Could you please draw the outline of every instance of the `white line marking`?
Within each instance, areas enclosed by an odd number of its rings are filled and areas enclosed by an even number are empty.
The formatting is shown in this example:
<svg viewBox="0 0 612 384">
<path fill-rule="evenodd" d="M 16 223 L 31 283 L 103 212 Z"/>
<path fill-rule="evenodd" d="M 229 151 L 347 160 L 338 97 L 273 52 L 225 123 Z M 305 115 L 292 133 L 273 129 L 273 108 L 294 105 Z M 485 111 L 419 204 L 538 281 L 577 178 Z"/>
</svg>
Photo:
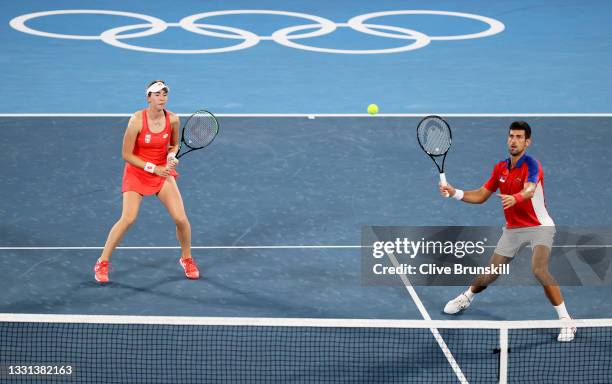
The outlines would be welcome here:
<svg viewBox="0 0 612 384">
<path fill-rule="evenodd" d="M 244 246 L 192 246 L 191 249 L 351 249 L 372 248 L 372 246 L 350 245 L 246 245 Z M 0 246 L 0 250 L 102 250 L 103 246 Z M 180 249 L 180 246 L 120 246 L 116 249 L 129 250 L 161 250 Z M 606 244 L 602 245 L 553 245 L 553 248 L 585 248 L 589 249 L 596 248 L 612 248 L 612 244 Z M 496 248 L 492 245 L 490 246 L 482 246 L 486 248 Z"/>
<path fill-rule="evenodd" d="M 586 245 L 582 244 L 580 245 L 554 245 L 551 247 L 556 248 L 590 248 L 588 249 L 595 248 L 611 248 L 612 246 L 612 245 L 607 244 L 599 245 Z M 494 245 L 485 245 L 487 246 L 483 246 L 483 248 L 496 248 L 496 246 Z"/>
<path fill-rule="evenodd" d="M 456 376 L 462 384 L 468 384 L 468 381 L 444 340 L 440 334 L 437 328 L 429 328 Z M 406 275 L 400 274 L 400 277 L 412 299 L 416 305 L 424 320 L 428 321 L 432 320 L 429 314 Z M 392 263 L 396 268 L 399 267 L 399 263 L 394 254 L 390 252 L 388 255 Z"/>
<path fill-rule="evenodd" d="M 429 115 L 438 115 L 446 117 L 612 117 L 612 113 L 511 113 L 454 113 L 432 112 L 425 112 L 421 113 L 380 113 L 375 116 L 364 113 L 353 114 L 349 113 L 344 114 L 338 113 L 263 113 L 259 114 L 249 113 L 219 113 L 214 115 L 221 117 L 267 117 L 271 118 L 294 117 L 310 118 L 333 117 L 357 117 L 374 119 L 384 117 L 413 117 L 417 118 Z M 0 117 L 130 117 L 133 113 L 0 113 Z M 182 117 L 188 117 L 193 113 L 176 113 Z"/>
<path fill-rule="evenodd" d="M 343 245 L 264 245 L 260 246 L 247 245 L 243 246 L 192 246 L 191 249 L 359 249 L 363 246 Z M 101 246 L 2 246 L 0 250 L 100 250 L 104 248 Z M 115 249 L 130 250 L 151 250 L 180 249 L 180 246 L 120 246 Z"/>
</svg>

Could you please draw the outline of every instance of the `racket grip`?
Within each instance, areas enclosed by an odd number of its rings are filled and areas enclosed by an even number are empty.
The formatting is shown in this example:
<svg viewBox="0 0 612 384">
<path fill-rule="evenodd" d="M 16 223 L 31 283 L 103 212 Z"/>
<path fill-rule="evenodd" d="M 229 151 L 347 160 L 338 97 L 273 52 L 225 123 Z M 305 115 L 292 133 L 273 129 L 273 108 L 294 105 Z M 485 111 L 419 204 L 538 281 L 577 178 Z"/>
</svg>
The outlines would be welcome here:
<svg viewBox="0 0 612 384">
<path fill-rule="evenodd" d="M 440 178 L 440 183 L 442 186 L 446 186 L 447 185 L 447 181 L 446 178 L 445 173 L 442 172 L 439 174 Z M 448 192 L 445 192 L 444 195 L 444 197 L 449 197 L 449 196 Z"/>
</svg>

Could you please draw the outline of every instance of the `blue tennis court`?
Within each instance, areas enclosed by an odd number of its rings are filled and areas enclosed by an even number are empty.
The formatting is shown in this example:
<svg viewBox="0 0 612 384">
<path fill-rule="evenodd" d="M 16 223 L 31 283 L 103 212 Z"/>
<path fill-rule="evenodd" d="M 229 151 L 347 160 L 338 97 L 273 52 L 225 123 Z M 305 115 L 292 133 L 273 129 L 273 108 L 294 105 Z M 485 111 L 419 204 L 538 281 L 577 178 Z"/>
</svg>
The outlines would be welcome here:
<svg viewBox="0 0 612 384">
<path fill-rule="evenodd" d="M 478 207 L 439 197 L 437 170 L 417 144 L 414 127 L 429 113 L 444 115 L 454 131 L 445 171 L 450 182 L 466 189 L 478 188 L 489 178 L 493 165 L 507 156 L 506 137 L 510 122 L 526 119 L 534 130 L 529 154 L 541 161 L 545 171 L 547 207 L 557 226 L 606 228 L 612 225 L 608 196 L 612 186 L 605 169 L 612 132 L 609 25 L 603 21 L 611 9 L 608 2 L 456 2 L 444 5 L 428 2 L 260 2 L 233 1 L 219 5 L 185 1 L 170 8 L 163 2 L 86 4 L 76 1 L 4 3 L 0 37 L 3 83 L 8 95 L 0 107 L 0 139 L 6 156 L 0 203 L 0 338 L 0 379 L 9 382 L 350 382 L 558 382 L 605 382 L 610 376 L 610 255 L 599 259 L 602 285 L 561 287 L 571 316 L 583 320 L 575 343 L 561 346 L 554 342 L 555 325 L 536 321 L 556 319 L 556 313 L 538 285 L 490 287 L 459 317 L 443 314 L 444 304 L 466 287 L 448 286 L 412 286 L 399 279 L 396 284 L 370 285 L 363 281 L 361 238 L 363 226 L 502 226 L 504 221 L 497 197 Z M 138 218 L 113 256 L 110 284 L 100 286 L 92 274 L 110 228 L 121 214 L 122 140 L 131 112 L 145 107 L 144 84 L 160 77 L 170 85 L 168 108 L 186 118 L 199 107 L 218 114 L 221 131 L 211 146 L 180 159 L 178 183 L 192 227 L 193 255 L 202 270 L 200 280 L 186 280 L 178 261 L 180 252 L 172 220 L 156 198 L 145 197 Z M 8 365 L 75 365 L 76 375 L 6 375 Z M 366 115 L 369 103 L 379 104 L 379 115 Z M 566 376 L 575 364 L 580 376 Z M 101 349 L 117 359 L 100 358 Z M 159 363 L 169 358 L 175 369 Z"/>
</svg>

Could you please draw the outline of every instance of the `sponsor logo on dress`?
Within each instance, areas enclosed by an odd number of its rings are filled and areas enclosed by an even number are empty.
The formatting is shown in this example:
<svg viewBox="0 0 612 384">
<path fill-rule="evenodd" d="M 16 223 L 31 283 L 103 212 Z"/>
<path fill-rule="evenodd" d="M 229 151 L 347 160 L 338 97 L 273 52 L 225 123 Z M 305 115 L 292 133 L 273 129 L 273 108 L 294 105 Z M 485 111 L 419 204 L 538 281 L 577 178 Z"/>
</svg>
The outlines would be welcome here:
<svg viewBox="0 0 612 384">
<path fill-rule="evenodd" d="M 149 144 L 151 140 L 151 136 L 150 134 L 146 134 L 144 140 L 144 142 L 148 144 L 148 142 Z"/>
</svg>

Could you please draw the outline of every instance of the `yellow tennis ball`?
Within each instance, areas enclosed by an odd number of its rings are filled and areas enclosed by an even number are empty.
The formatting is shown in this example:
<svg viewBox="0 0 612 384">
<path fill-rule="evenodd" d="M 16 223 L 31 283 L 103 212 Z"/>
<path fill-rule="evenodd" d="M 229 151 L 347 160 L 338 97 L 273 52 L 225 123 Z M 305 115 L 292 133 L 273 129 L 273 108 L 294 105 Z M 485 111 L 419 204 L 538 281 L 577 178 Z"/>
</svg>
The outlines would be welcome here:
<svg viewBox="0 0 612 384">
<path fill-rule="evenodd" d="M 378 113 L 379 109 L 379 107 L 375 104 L 370 104 L 369 106 L 368 104 L 367 110 L 370 115 L 374 115 Z"/>
</svg>

